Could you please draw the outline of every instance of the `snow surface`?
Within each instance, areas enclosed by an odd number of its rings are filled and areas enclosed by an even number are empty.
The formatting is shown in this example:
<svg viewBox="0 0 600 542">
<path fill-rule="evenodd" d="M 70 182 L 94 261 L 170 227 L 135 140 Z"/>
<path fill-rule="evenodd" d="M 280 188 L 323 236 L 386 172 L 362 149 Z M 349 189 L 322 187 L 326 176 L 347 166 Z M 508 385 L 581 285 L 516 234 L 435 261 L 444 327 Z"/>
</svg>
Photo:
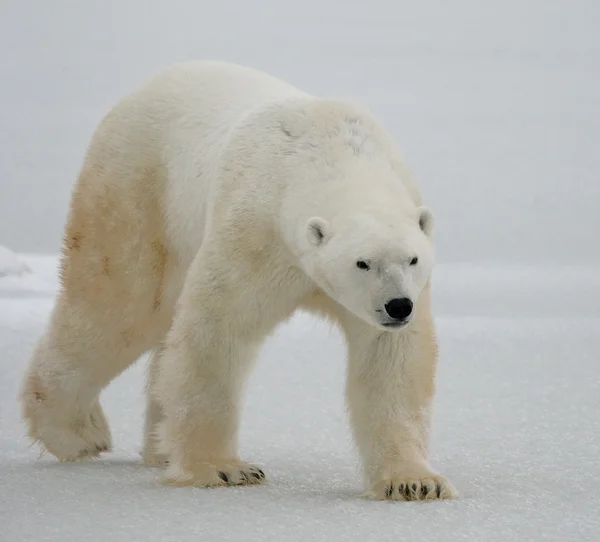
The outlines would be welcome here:
<svg viewBox="0 0 600 542">
<path fill-rule="evenodd" d="M 414 540 L 449 541 L 600 540 L 598 479 L 600 475 L 600 387 L 598 379 L 598 353 L 600 349 L 600 310 L 595 302 L 600 297 L 599 269 L 492 269 L 445 265 L 437 268 L 434 295 L 441 348 L 435 409 L 432 464 L 451 479 L 462 494 L 456 502 L 376 503 L 359 499 L 360 483 L 343 404 L 344 348 L 339 332 L 302 314 L 283 326 L 265 345 L 249 389 L 242 428 L 242 456 L 263 466 L 271 481 L 264 487 L 205 489 L 160 487 L 156 482 L 157 471 L 139 466 L 144 400 L 142 392 L 144 359 L 111 384 L 101 398 L 112 427 L 115 452 L 89 463 L 61 464 L 48 455 L 40 459 L 23 434 L 16 396 L 27 359 L 49 315 L 56 286 L 56 258 L 24 256 L 36 277 L 23 277 L 19 286 L 0 277 L 0 538 L 1 542 L 85 541 L 160 542 L 254 540 L 259 541 Z"/>
</svg>

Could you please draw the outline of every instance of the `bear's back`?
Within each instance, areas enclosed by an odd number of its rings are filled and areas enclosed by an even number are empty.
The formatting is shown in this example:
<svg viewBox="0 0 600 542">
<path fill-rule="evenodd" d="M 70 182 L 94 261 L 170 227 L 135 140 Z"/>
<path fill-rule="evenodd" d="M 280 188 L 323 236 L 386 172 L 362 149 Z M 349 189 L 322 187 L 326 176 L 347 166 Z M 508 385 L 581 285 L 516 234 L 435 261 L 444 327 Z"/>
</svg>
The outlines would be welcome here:
<svg viewBox="0 0 600 542">
<path fill-rule="evenodd" d="M 213 139 L 216 133 L 231 128 L 240 117 L 270 101 L 308 95 L 298 89 L 270 75 L 251 68 L 225 62 L 213 61 L 190 61 L 173 65 L 157 74 L 137 90 L 136 101 L 149 104 L 153 116 L 160 124 L 176 129 L 178 134 L 189 131 L 210 133 Z"/>
</svg>

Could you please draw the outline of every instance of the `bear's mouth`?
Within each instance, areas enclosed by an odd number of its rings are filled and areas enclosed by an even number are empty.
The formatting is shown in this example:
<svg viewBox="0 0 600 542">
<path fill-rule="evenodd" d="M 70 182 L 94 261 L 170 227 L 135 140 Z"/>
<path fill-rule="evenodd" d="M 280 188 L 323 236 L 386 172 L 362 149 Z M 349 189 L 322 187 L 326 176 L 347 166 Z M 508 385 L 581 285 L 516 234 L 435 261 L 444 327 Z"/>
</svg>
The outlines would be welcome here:
<svg viewBox="0 0 600 542">
<path fill-rule="evenodd" d="M 383 327 L 394 328 L 399 328 L 404 327 L 409 324 L 409 320 L 404 320 L 400 321 L 392 322 L 386 322 L 382 323 Z"/>
</svg>

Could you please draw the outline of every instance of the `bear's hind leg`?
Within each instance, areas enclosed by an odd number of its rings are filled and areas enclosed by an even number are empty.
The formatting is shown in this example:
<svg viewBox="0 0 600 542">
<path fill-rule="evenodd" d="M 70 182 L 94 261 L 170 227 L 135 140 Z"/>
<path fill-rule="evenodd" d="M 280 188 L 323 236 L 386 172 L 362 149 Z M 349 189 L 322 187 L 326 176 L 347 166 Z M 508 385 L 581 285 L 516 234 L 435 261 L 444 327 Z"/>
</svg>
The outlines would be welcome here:
<svg viewBox="0 0 600 542">
<path fill-rule="evenodd" d="M 36 348 L 22 386 L 21 404 L 29 435 L 59 459 L 68 460 L 97 455 L 111 446 L 109 430 L 98 400 L 101 390 L 146 351 L 156 346 L 170 326 L 181 273 L 177 258 L 172 257 L 167 247 L 160 203 L 160 176 L 152 166 L 144 161 L 145 153 L 129 152 L 122 146 L 129 129 L 126 125 L 115 131 L 114 116 L 109 116 L 94 136 L 72 195 L 70 212 L 65 230 L 60 270 L 61 288 L 47 330 Z"/>
<path fill-rule="evenodd" d="M 157 431 L 159 424 L 163 418 L 163 414 L 161 406 L 151 392 L 157 377 L 158 371 L 158 364 L 160 356 L 163 350 L 162 345 L 153 351 L 149 361 L 148 368 L 146 390 L 146 406 L 144 436 L 144 446 L 142 456 L 144 465 L 151 467 L 165 467 L 168 463 L 167 456 L 158 452 L 158 439 Z"/>
<path fill-rule="evenodd" d="M 25 376 L 21 392 L 22 413 L 28 427 L 28 436 L 60 460 L 73 460 L 96 456 L 111 448 L 111 437 L 107 422 L 99 402 L 99 394 L 110 381 L 138 358 L 147 347 L 141 340 L 126 343 L 109 323 L 99 321 L 86 314 L 83 306 L 76 307 L 67 303 L 62 295 L 52 315 L 48 329 L 37 345 L 32 360 Z"/>
</svg>

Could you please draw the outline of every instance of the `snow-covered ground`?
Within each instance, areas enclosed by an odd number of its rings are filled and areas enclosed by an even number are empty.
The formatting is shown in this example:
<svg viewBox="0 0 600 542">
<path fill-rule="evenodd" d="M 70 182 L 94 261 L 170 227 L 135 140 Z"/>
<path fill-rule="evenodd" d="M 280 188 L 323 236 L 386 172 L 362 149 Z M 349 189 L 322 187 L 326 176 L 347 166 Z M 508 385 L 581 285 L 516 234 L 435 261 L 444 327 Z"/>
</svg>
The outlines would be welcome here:
<svg viewBox="0 0 600 542">
<path fill-rule="evenodd" d="M 156 471 L 138 466 L 142 424 L 144 359 L 125 373 L 106 390 L 102 398 L 112 427 L 115 451 L 98 461 L 63 465 L 47 455 L 40 460 L 23 435 L 16 396 L 26 361 L 51 309 L 56 285 L 56 259 L 21 255 L 33 272 L 20 278 L 0 277 L 0 538 L 1 542 L 85 541 L 161 542 L 251 540 L 270 541 L 422 540 L 443 541 L 599 540 L 600 410 L 598 355 L 600 348 L 599 269 L 511 269 L 440 266 L 436 272 L 435 300 L 441 346 L 432 456 L 434 466 L 451 478 L 462 496 L 454 502 L 406 503 L 373 503 L 357 498 L 361 490 L 343 404 L 344 349 L 339 332 L 301 314 L 282 327 L 264 348 L 249 389 L 242 431 L 242 456 L 263 466 L 271 481 L 265 487 L 211 489 L 167 488 L 156 485 Z"/>
</svg>

